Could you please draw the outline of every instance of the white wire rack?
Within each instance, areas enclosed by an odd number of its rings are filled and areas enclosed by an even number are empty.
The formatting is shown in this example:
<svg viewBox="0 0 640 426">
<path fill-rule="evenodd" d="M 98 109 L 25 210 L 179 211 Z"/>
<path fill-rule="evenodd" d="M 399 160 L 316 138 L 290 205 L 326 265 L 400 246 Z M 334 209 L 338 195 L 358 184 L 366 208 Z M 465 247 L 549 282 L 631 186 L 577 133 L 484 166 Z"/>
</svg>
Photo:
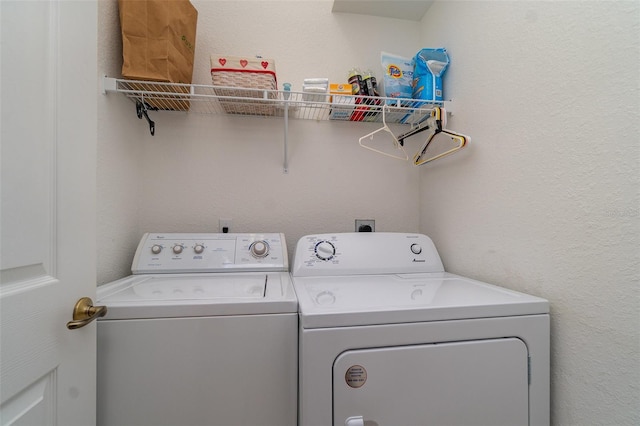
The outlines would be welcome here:
<svg viewBox="0 0 640 426">
<path fill-rule="evenodd" d="M 151 134 L 155 132 L 155 123 L 149 118 L 148 111 L 160 110 L 165 111 L 187 111 L 192 113 L 215 114 L 229 114 L 249 116 L 276 117 L 284 118 L 285 130 L 285 173 L 288 169 L 287 158 L 287 145 L 288 119 L 327 120 L 361 122 L 383 122 L 383 109 L 386 123 L 396 123 L 415 125 L 427 119 L 434 107 L 443 106 L 442 102 L 425 101 L 410 99 L 358 96 L 335 95 L 287 91 L 190 84 L 166 83 L 120 79 L 104 77 L 103 84 L 103 93 L 119 92 L 137 104 L 138 118 L 146 117 L 149 123 Z"/>
</svg>

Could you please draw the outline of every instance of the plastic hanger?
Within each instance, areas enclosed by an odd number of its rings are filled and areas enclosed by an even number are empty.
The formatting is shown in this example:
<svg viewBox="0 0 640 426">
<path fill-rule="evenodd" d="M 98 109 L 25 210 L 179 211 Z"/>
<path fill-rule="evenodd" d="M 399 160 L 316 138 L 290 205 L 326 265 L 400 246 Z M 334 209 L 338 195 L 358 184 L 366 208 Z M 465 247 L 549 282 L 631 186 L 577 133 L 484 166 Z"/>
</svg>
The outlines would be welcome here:
<svg viewBox="0 0 640 426">
<path fill-rule="evenodd" d="M 388 107 L 385 105 L 383 105 L 382 110 L 382 117 L 383 127 L 372 132 L 364 136 L 359 139 L 359 143 L 362 147 L 384 155 L 389 157 L 407 161 L 409 157 L 404 149 L 403 145 L 396 137 L 388 126 L 386 122 L 386 114 L 385 112 Z M 362 142 L 368 140 L 373 140 L 375 134 L 383 132 L 388 133 L 391 137 L 395 148 L 402 151 L 403 156 L 390 154 L 392 153 L 385 152 L 367 145 Z"/>
<path fill-rule="evenodd" d="M 425 142 L 419 151 L 414 155 L 413 159 L 414 165 L 418 166 L 438 159 L 462 149 L 471 139 L 467 136 L 444 128 L 446 121 L 446 111 L 440 107 L 435 107 L 432 112 L 430 117 L 426 120 L 425 129 L 417 131 L 411 131 L 400 137 L 403 139 L 408 136 L 415 134 L 423 130 L 430 129 L 431 131 Z M 447 142 L 453 142 L 453 147 L 443 152 L 436 153 L 432 156 L 427 155 L 428 147 L 436 140 L 441 140 L 444 138 L 449 138 Z"/>
<path fill-rule="evenodd" d="M 416 154 L 413 159 L 414 165 L 418 166 L 438 159 L 462 149 L 469 141 L 471 139 L 467 136 L 444 129 L 440 132 L 433 133 L 423 146 L 422 150 L 417 153 Z M 455 145 L 454 147 L 431 157 L 426 156 L 427 150 L 430 144 L 437 138 L 441 139 L 444 136 L 448 136 Z"/>
<path fill-rule="evenodd" d="M 437 109 L 434 108 L 431 112 L 429 117 L 425 120 L 421 122 L 410 130 L 397 138 L 400 144 L 404 146 L 404 140 L 409 137 L 414 136 L 414 135 L 430 129 L 434 131 L 440 132 L 446 124 L 446 112 L 444 109 L 436 107 Z"/>
</svg>

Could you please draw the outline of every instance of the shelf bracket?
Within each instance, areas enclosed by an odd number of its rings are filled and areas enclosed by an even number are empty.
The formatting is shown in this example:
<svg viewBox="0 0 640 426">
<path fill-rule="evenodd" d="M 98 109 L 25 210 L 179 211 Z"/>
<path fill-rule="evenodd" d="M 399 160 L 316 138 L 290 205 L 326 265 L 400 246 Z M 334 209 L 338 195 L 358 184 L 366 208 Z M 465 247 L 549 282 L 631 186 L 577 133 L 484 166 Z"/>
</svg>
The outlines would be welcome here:
<svg viewBox="0 0 640 426">
<path fill-rule="evenodd" d="M 291 85 L 288 83 L 284 83 L 285 90 L 283 94 L 284 101 L 284 136 L 283 171 L 286 175 L 289 171 L 288 160 L 288 137 L 289 107 L 290 89 Z M 265 94 L 266 97 L 266 91 Z"/>
<path fill-rule="evenodd" d="M 117 92 L 117 86 L 116 79 L 114 78 L 110 78 L 104 74 L 102 82 L 102 94 L 105 95 L 110 92 Z"/>
<path fill-rule="evenodd" d="M 288 129 L 288 103 L 285 103 L 284 110 L 284 150 L 283 171 L 286 175 L 288 172 Z"/>
</svg>

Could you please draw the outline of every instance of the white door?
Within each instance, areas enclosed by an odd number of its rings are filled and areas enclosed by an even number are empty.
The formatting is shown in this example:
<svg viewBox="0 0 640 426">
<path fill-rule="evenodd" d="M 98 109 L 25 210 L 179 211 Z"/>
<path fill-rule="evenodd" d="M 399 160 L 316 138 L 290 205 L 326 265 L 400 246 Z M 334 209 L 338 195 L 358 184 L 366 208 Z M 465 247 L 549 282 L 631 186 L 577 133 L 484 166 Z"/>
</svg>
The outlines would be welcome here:
<svg viewBox="0 0 640 426">
<path fill-rule="evenodd" d="M 25 1 L 0 0 L 1 179 L 0 230 L 0 425 L 55 425 L 66 426 L 95 424 L 95 389 L 96 323 L 74 330 L 67 329 L 76 301 L 83 296 L 95 297 L 96 288 L 95 267 L 95 182 L 97 123 L 97 3 L 93 1 Z"/>
<path fill-rule="evenodd" d="M 528 351 L 524 342 L 516 338 L 505 338 L 473 341 L 345 351 L 335 360 L 333 371 L 333 392 L 334 426 L 352 425 L 401 426 L 440 425 L 473 426 L 528 426 Z"/>
</svg>

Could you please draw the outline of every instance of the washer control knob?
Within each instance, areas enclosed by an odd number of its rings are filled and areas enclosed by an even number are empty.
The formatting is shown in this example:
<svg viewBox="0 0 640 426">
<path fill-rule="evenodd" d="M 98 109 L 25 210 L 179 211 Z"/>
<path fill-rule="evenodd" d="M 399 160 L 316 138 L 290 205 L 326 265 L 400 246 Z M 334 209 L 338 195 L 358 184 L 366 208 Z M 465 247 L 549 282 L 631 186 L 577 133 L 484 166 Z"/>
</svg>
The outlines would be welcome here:
<svg viewBox="0 0 640 426">
<path fill-rule="evenodd" d="M 175 254 L 180 254 L 183 252 L 184 246 L 180 244 L 175 244 L 172 249 Z"/>
<path fill-rule="evenodd" d="M 417 254 L 415 255 L 421 254 L 422 250 L 422 248 L 419 244 L 415 243 L 411 245 L 411 249 L 412 253 Z"/>
<path fill-rule="evenodd" d="M 197 254 L 202 254 L 204 251 L 204 245 L 200 244 L 196 244 L 194 247 L 194 252 Z"/>
<path fill-rule="evenodd" d="M 154 254 L 159 254 L 162 250 L 162 246 L 158 244 L 156 244 L 151 247 L 151 252 Z"/>
<path fill-rule="evenodd" d="M 332 259 L 334 256 L 336 251 L 334 246 L 331 242 L 327 241 L 319 241 L 315 246 L 315 253 L 316 257 L 322 260 L 326 261 Z"/>
<path fill-rule="evenodd" d="M 256 241 L 251 244 L 250 249 L 251 254 L 255 257 L 261 258 L 267 256 L 269 252 L 269 247 L 266 241 Z"/>
</svg>

